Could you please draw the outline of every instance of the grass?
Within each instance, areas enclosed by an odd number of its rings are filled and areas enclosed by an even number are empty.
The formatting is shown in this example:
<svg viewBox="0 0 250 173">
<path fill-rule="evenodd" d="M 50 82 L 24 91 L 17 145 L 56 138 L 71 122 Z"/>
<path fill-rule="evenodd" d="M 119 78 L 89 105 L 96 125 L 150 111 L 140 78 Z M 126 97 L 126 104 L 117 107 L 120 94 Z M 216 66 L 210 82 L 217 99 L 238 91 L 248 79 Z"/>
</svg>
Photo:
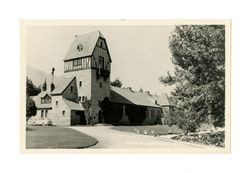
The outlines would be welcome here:
<svg viewBox="0 0 250 173">
<path fill-rule="evenodd" d="M 26 148 L 29 149 L 75 149 L 86 148 L 95 145 L 98 141 L 94 138 L 82 133 L 72 129 L 63 127 L 51 126 L 30 126 L 26 128 Z"/>
<path fill-rule="evenodd" d="M 179 134 L 183 132 L 183 131 L 176 126 L 160 125 L 152 125 L 150 126 L 118 126 L 112 127 L 112 129 L 124 132 L 130 132 L 140 134 L 155 136 L 162 135 L 175 134 Z"/>
</svg>

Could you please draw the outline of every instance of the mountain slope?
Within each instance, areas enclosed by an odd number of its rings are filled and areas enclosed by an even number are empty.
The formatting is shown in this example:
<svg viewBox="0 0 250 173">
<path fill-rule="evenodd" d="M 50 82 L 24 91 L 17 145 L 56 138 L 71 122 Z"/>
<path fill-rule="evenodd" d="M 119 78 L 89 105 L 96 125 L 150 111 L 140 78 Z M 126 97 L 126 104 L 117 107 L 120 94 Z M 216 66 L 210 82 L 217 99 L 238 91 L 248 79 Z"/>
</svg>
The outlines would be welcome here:
<svg viewBox="0 0 250 173">
<path fill-rule="evenodd" d="M 40 70 L 36 69 L 33 67 L 29 65 L 27 65 L 26 70 L 26 76 L 32 81 L 34 85 L 38 86 L 40 85 L 41 87 L 46 79 L 46 81 L 48 86 L 51 82 L 51 74 L 45 72 Z M 64 76 L 55 76 L 54 78 L 54 82 L 57 83 L 64 78 L 62 77 Z"/>
</svg>

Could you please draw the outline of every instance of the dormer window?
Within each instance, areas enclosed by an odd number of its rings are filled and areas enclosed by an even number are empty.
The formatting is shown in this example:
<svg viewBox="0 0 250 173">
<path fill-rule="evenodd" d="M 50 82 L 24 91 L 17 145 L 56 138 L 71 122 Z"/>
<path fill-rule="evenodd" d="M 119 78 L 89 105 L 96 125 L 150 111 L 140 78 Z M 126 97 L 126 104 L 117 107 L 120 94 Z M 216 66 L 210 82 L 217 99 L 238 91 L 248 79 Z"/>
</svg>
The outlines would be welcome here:
<svg viewBox="0 0 250 173">
<path fill-rule="evenodd" d="M 49 95 L 45 95 L 42 99 L 41 97 L 41 104 L 51 103 L 51 97 Z"/>
<path fill-rule="evenodd" d="M 83 45 L 82 44 L 78 44 L 77 49 L 78 52 L 81 52 L 83 49 Z"/>
</svg>

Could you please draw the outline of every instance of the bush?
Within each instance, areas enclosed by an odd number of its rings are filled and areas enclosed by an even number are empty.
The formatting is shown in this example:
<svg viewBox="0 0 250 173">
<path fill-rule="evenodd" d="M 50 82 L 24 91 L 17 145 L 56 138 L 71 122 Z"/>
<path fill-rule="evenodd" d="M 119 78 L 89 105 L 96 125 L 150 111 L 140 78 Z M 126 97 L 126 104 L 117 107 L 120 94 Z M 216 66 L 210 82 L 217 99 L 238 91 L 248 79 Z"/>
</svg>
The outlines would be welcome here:
<svg viewBox="0 0 250 173">
<path fill-rule="evenodd" d="M 187 142 L 196 143 L 200 143 L 208 145 L 214 145 L 220 147 L 225 147 L 225 132 L 217 132 L 213 133 L 209 133 L 199 134 L 181 135 L 175 136 L 171 138 L 171 139 L 183 141 Z"/>
<path fill-rule="evenodd" d="M 26 117 L 27 119 L 31 117 L 32 116 L 36 115 L 37 111 L 37 108 L 34 101 L 30 98 L 27 98 L 26 103 Z"/>
</svg>

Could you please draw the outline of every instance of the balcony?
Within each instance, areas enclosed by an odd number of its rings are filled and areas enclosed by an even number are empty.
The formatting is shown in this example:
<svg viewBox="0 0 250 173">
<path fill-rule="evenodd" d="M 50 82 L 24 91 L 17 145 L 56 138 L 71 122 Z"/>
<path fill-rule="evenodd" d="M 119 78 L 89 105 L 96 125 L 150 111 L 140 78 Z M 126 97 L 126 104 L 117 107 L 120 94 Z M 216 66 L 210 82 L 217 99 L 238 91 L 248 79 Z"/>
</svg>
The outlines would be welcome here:
<svg viewBox="0 0 250 173">
<path fill-rule="evenodd" d="M 97 77 L 103 76 L 105 79 L 109 77 L 110 75 L 110 71 L 103 69 L 98 68 L 96 71 L 97 75 Z"/>
</svg>

